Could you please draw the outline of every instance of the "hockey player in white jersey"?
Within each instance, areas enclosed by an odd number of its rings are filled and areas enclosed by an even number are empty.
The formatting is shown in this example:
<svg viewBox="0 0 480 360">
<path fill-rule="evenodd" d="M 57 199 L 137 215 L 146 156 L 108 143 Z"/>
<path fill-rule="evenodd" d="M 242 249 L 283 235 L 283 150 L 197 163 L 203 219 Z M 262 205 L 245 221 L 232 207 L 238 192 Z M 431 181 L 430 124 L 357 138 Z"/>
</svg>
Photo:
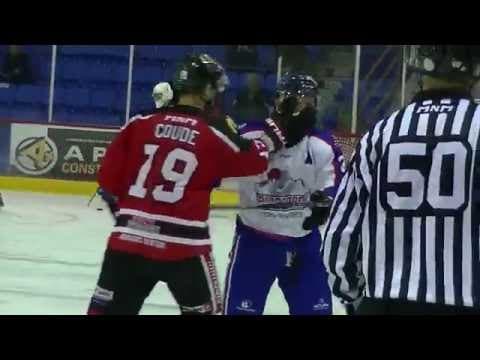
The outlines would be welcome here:
<svg viewBox="0 0 480 360">
<path fill-rule="evenodd" d="M 331 295 L 320 253 L 321 237 L 318 227 L 327 221 L 331 202 L 344 171 L 343 157 L 339 148 L 334 145 L 332 136 L 326 131 L 315 130 L 318 83 L 310 76 L 299 74 L 291 74 L 283 77 L 277 88 L 275 109 L 271 116 L 281 127 L 287 139 L 287 146 L 272 156 L 267 173 L 240 180 L 240 210 L 237 220 L 234 242 L 226 277 L 224 311 L 226 315 L 259 315 L 263 313 L 266 300 L 272 284 L 277 280 L 288 304 L 290 314 L 328 315 L 332 313 Z M 239 127 L 242 135 L 249 138 L 259 138 L 263 132 L 262 126 L 248 125 Z"/>
</svg>

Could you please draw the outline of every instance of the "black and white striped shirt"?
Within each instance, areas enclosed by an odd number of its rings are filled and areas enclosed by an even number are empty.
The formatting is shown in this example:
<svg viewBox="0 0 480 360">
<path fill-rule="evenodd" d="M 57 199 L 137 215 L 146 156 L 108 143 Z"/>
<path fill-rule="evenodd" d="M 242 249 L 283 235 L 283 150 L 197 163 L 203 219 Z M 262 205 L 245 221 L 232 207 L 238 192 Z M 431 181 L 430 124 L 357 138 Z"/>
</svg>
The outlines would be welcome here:
<svg viewBox="0 0 480 360">
<path fill-rule="evenodd" d="M 348 172 L 342 180 L 333 207 L 324 242 L 324 258 L 333 294 L 348 304 L 364 296 L 381 299 L 396 299 L 461 306 L 480 306 L 480 156 L 479 152 L 480 107 L 465 96 L 430 91 L 418 95 L 411 104 L 374 125 L 358 144 Z"/>
</svg>

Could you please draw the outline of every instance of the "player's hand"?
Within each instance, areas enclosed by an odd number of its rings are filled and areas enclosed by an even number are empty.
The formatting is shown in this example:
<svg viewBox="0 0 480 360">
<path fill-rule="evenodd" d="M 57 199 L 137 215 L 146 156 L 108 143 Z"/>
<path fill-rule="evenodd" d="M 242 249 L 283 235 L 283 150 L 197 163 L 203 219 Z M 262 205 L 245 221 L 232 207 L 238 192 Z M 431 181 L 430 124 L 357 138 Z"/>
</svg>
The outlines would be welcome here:
<svg viewBox="0 0 480 360">
<path fill-rule="evenodd" d="M 333 200 L 321 191 L 316 191 L 311 194 L 310 200 L 313 204 L 312 210 L 312 214 L 304 220 L 303 225 L 302 224 L 304 230 L 311 230 L 315 227 L 325 224 L 328 218 Z"/>
<path fill-rule="evenodd" d="M 266 127 L 265 134 L 259 140 L 263 141 L 269 150 L 269 152 L 275 152 L 279 150 L 286 145 L 286 141 L 285 136 L 276 121 L 271 118 L 267 118 L 265 121 Z"/>
</svg>

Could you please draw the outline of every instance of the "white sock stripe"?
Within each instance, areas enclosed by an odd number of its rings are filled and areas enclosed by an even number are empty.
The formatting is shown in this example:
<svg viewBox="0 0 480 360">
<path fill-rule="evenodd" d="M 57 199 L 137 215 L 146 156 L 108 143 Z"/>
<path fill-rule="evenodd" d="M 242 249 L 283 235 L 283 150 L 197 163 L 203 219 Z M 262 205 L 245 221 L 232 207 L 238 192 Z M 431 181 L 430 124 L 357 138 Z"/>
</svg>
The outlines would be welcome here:
<svg viewBox="0 0 480 360">
<path fill-rule="evenodd" d="M 203 246 L 211 244 L 211 239 L 191 239 L 187 238 L 170 236 L 143 231 L 134 229 L 127 227 L 115 226 L 113 232 L 115 232 L 133 235 L 150 239 L 179 244 L 185 245 L 198 246 Z M 128 241 L 128 239 L 122 239 Z"/>
<path fill-rule="evenodd" d="M 164 215 L 156 214 L 152 214 L 138 210 L 134 209 L 125 208 L 121 208 L 117 214 L 124 215 L 129 215 L 143 217 L 147 219 L 163 221 L 181 225 L 197 227 L 207 227 L 208 223 L 203 221 L 187 220 L 179 218 Z"/>
</svg>

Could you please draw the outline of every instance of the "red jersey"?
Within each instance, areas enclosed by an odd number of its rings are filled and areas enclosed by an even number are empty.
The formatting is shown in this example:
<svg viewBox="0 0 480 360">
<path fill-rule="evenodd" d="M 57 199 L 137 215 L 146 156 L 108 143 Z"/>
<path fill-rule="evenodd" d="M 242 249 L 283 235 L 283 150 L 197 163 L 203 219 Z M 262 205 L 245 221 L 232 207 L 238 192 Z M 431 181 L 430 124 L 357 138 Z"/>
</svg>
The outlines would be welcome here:
<svg viewBox="0 0 480 360">
<path fill-rule="evenodd" d="M 99 173 L 99 185 L 106 191 L 118 197 L 119 209 L 116 224 L 107 245 L 112 249 L 141 255 L 148 258 L 160 260 L 177 260 L 208 253 L 212 250 L 207 221 L 210 207 L 210 193 L 222 178 L 248 176 L 259 174 L 265 171 L 268 165 L 268 151 L 263 142 L 246 140 L 240 137 L 228 118 L 207 119 L 201 110 L 187 106 L 176 106 L 171 108 L 162 109 L 151 115 L 134 117 L 121 131 L 108 148 Z"/>
</svg>

